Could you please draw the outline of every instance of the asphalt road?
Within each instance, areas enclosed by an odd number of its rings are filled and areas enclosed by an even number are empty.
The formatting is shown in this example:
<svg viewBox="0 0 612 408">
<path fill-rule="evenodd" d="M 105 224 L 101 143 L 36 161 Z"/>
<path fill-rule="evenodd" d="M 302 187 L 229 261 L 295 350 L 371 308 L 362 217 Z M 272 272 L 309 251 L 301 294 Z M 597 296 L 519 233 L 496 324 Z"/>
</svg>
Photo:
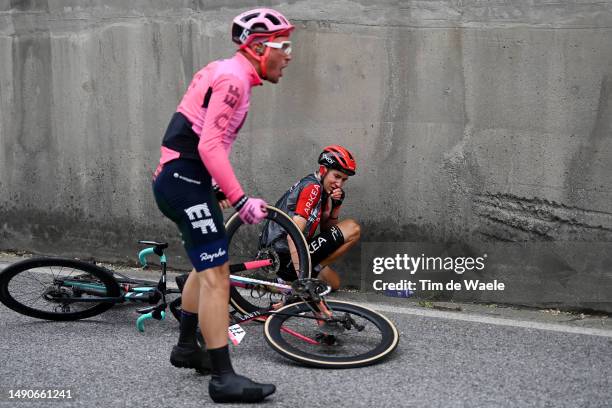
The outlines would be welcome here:
<svg viewBox="0 0 612 408">
<path fill-rule="evenodd" d="M 419 308 L 403 299 L 390 300 L 356 294 L 342 294 L 381 310 L 396 324 L 401 333 L 400 346 L 391 358 L 377 365 L 360 369 L 326 370 L 305 368 L 284 359 L 266 345 L 260 324 L 246 324 L 247 336 L 239 346 L 232 348 L 234 366 L 238 372 L 257 379 L 277 383 L 278 390 L 265 406 L 355 407 L 612 407 L 612 330 L 609 320 L 604 317 L 583 318 L 560 314 L 529 311 L 495 309 L 465 305 L 462 312 L 448 312 Z M 121 305 L 95 318 L 73 322 L 48 322 L 21 316 L 0 304 L 0 376 L 1 406 L 12 407 L 40 406 L 143 407 L 199 407 L 212 404 L 207 392 L 208 378 L 189 370 L 173 368 L 169 362 L 169 352 L 178 335 L 178 323 L 171 319 L 160 322 L 148 321 L 144 335 L 136 331 L 134 305 Z M 50 389 L 71 389 L 73 400 L 38 401 L 8 401 L 8 389 Z"/>
</svg>

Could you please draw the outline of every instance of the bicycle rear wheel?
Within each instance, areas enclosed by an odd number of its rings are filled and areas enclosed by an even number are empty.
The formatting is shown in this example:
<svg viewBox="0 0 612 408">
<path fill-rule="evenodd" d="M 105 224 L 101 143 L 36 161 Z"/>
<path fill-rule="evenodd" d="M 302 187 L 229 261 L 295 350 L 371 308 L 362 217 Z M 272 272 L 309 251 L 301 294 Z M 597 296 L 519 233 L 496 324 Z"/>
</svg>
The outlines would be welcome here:
<svg viewBox="0 0 612 408">
<path fill-rule="evenodd" d="M 307 301 L 288 305 L 279 309 L 266 320 L 264 328 L 265 337 L 271 347 L 285 357 L 305 365 L 323 368 L 351 368 L 371 365 L 390 355 L 399 343 L 399 334 L 393 323 L 380 313 L 352 303 L 337 301 L 327 301 L 327 306 L 333 313 L 335 319 L 347 321 L 351 318 L 354 324 L 349 329 L 341 323 L 331 325 L 331 335 L 329 328 L 322 328 L 314 318 L 315 315 Z"/>
<path fill-rule="evenodd" d="M 120 288 L 110 272 L 98 266 L 78 260 L 59 258 L 34 258 L 12 264 L 0 273 L 0 301 L 9 308 L 21 314 L 36 318 L 59 321 L 77 320 L 97 315 L 111 308 L 115 302 L 107 298 L 116 298 L 120 296 Z"/>
<path fill-rule="evenodd" d="M 255 225 L 245 225 L 236 212 L 227 222 L 225 226 L 229 243 L 230 269 L 232 275 L 257 279 L 270 282 L 276 282 L 276 273 L 279 267 L 279 255 L 274 246 L 263 247 L 259 246 L 259 239 L 266 223 Z M 271 288 L 264 285 L 250 284 L 246 283 L 238 287 L 233 283 L 230 289 L 230 303 L 233 308 L 243 314 L 255 312 L 269 307 L 271 303 L 277 303 L 284 298 L 283 292 L 274 292 Z M 302 233 L 292 220 L 282 211 L 272 206 L 268 206 L 267 222 L 275 224 L 289 236 L 295 244 L 299 262 L 298 272 L 300 278 L 310 277 L 310 256 L 305 238 Z M 235 272 L 236 268 L 249 262 L 262 260 L 270 260 L 272 265 Z"/>
</svg>

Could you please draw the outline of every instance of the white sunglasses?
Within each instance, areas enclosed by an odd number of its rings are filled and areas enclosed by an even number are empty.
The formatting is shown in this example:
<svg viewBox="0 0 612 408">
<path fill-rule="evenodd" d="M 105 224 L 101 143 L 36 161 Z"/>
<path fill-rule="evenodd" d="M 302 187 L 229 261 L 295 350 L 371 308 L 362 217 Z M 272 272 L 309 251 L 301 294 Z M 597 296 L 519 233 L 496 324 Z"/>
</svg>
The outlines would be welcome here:
<svg viewBox="0 0 612 408">
<path fill-rule="evenodd" d="M 263 45 L 264 45 L 271 48 L 279 49 L 284 53 L 287 55 L 290 55 L 292 50 L 292 45 L 291 41 L 283 41 L 279 43 L 275 42 L 264 42 Z"/>
</svg>

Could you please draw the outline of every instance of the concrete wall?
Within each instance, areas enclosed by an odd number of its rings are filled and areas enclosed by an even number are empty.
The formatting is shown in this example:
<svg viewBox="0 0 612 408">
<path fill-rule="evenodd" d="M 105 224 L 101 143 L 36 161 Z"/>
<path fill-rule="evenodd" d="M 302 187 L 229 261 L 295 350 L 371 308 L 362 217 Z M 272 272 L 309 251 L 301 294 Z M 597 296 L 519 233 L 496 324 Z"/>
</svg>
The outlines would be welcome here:
<svg viewBox="0 0 612 408">
<path fill-rule="evenodd" d="M 288 185 L 312 169 L 318 152 L 324 144 L 339 143 L 350 147 L 358 157 L 359 173 L 347 187 L 346 213 L 362 221 L 364 241 L 465 241 L 560 241 L 571 251 L 573 242 L 608 242 L 612 240 L 612 137 L 612 2 L 576 0 L 562 2 L 545 0 L 299 1 L 132 1 L 112 0 L 0 1 L 0 248 L 114 259 L 133 258 L 137 238 L 171 239 L 179 253 L 174 226 L 161 217 L 152 198 L 150 183 L 163 131 L 194 71 L 214 59 L 232 55 L 228 21 L 240 11 L 262 4 L 278 8 L 297 24 L 294 60 L 279 85 L 268 84 L 255 90 L 250 115 L 231 157 L 246 191 L 274 201 Z M 357 252 L 341 266 L 348 284 L 359 285 L 359 256 Z M 607 263 L 596 274 L 612 281 Z"/>
</svg>

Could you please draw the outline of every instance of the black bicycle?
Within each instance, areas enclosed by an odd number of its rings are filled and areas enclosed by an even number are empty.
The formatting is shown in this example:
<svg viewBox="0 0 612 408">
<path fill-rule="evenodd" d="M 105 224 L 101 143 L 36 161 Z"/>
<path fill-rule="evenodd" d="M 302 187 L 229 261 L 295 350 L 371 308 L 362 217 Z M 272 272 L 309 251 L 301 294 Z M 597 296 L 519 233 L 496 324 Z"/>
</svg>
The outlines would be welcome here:
<svg viewBox="0 0 612 408">
<path fill-rule="evenodd" d="M 273 207 L 268 207 L 267 222 L 276 223 L 296 245 L 297 279 L 289 285 L 275 280 L 280 261 L 274 245 L 262 246 L 259 241 L 262 225 L 245 225 L 235 213 L 227 220 L 226 227 L 230 243 L 230 303 L 233 309 L 227 336 L 237 345 L 244 333 L 240 325 L 252 321 L 264 322 L 264 334 L 269 345 L 283 356 L 309 366 L 336 368 L 358 367 L 375 363 L 392 353 L 399 341 L 399 334 L 393 323 L 380 313 L 352 303 L 325 299 L 331 290 L 324 282 L 310 278 L 310 259 L 305 238 L 299 229 L 287 215 Z M 11 265 L 0 273 L 0 301 L 15 312 L 41 319 L 66 321 L 94 317 L 119 303 L 130 302 L 148 303 L 150 305 L 137 310 L 141 314 L 136 323 L 138 330 L 144 331 L 144 322 L 148 319 L 163 320 L 168 309 L 180 320 L 180 290 L 167 287 L 166 280 L 167 262 L 165 252 L 168 243 L 150 241 L 139 241 L 148 247 L 139 253 L 140 262 L 145 266 L 147 256 L 158 255 L 161 266 L 161 276 L 158 282 L 131 278 L 96 264 L 72 259 L 48 257 L 27 259 Z"/>
</svg>

